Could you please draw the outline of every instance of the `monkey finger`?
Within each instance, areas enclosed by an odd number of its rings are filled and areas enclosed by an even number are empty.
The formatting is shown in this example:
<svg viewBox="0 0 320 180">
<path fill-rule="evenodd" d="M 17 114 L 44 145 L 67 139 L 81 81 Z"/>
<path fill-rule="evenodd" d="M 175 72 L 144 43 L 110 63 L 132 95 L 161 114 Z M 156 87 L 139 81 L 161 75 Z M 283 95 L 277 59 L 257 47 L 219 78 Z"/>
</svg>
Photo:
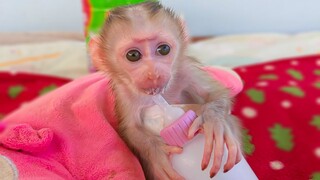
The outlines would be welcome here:
<svg viewBox="0 0 320 180">
<path fill-rule="evenodd" d="M 238 149 L 237 153 L 236 162 L 235 164 L 237 164 L 241 161 L 242 157 L 242 153 L 240 145 L 238 143 Z"/>
<path fill-rule="evenodd" d="M 204 126 L 205 143 L 203 156 L 201 166 L 202 170 L 206 169 L 210 161 L 212 154 L 213 148 L 213 144 L 214 140 L 213 137 L 214 132 L 213 130 L 214 128 L 212 123 L 206 123 Z"/>
<path fill-rule="evenodd" d="M 159 168 L 156 169 L 154 173 L 154 177 L 151 178 L 165 180 L 170 180 L 169 176 L 167 174 L 163 169 L 159 167 Z M 149 179 L 148 177 L 147 179 Z"/>
<path fill-rule="evenodd" d="M 172 168 L 172 166 L 169 160 L 166 156 L 161 156 L 163 157 L 157 157 L 159 158 L 156 162 L 158 163 L 154 164 L 153 164 L 152 168 L 154 177 L 151 177 L 154 179 L 172 180 L 171 179 L 169 175 L 166 171 L 167 167 Z M 152 178 L 150 177 L 146 179 L 150 179 Z"/>
<path fill-rule="evenodd" d="M 179 174 L 172 168 L 171 167 L 173 166 L 169 165 L 171 166 L 166 166 L 164 169 L 164 170 L 169 178 L 171 180 L 184 180 L 184 177 L 183 177 Z"/>
<path fill-rule="evenodd" d="M 229 139 L 231 136 L 233 139 L 233 141 L 237 149 L 236 160 L 235 159 L 235 164 L 237 164 L 241 161 L 242 157 L 242 150 L 241 145 L 237 139 L 237 137 L 236 139 L 234 135 L 231 130 L 232 129 L 227 129 L 227 133 L 231 134 L 233 135 L 229 135 Z"/>
<path fill-rule="evenodd" d="M 183 150 L 184 149 L 178 146 L 171 146 L 165 145 L 164 147 L 164 151 L 165 151 L 167 155 L 174 154 L 181 154 Z"/>
<path fill-rule="evenodd" d="M 202 116 L 198 116 L 194 121 L 190 127 L 188 133 L 188 137 L 189 139 L 193 138 L 197 131 L 199 131 L 199 128 L 200 130 L 203 123 L 203 119 L 202 119 L 203 117 Z"/>
<path fill-rule="evenodd" d="M 215 142 L 214 157 L 214 161 L 212 167 L 210 171 L 210 176 L 211 178 L 215 176 L 218 172 L 221 166 L 223 154 L 224 152 L 224 145 L 223 136 L 217 135 L 219 136 L 215 136 Z"/>
<path fill-rule="evenodd" d="M 184 178 L 178 173 L 174 170 L 172 166 L 170 161 L 167 159 L 165 159 L 162 161 L 163 165 L 162 163 L 162 168 L 159 169 L 161 169 L 165 172 L 166 176 L 171 180 L 183 180 Z"/>
<path fill-rule="evenodd" d="M 236 163 L 237 155 L 239 150 L 238 147 L 237 143 L 231 138 L 229 137 L 231 136 L 228 136 L 224 139 L 226 140 L 226 144 L 228 151 L 228 156 L 226 164 L 224 166 L 224 172 L 228 172 L 229 170 L 233 168 L 233 167 Z"/>
</svg>

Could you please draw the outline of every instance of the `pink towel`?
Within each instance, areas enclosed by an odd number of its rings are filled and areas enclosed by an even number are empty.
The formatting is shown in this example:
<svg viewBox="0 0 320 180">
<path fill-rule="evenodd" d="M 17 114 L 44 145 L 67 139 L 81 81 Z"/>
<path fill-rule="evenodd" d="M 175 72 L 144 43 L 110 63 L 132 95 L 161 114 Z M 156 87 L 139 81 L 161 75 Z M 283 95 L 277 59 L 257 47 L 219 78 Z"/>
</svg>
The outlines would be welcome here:
<svg viewBox="0 0 320 180">
<path fill-rule="evenodd" d="M 17 176 L 21 179 L 34 179 L 38 178 L 53 179 L 144 179 L 143 172 L 138 160 L 130 151 L 115 130 L 117 127 L 117 121 L 114 116 L 114 105 L 112 92 L 108 85 L 109 79 L 100 73 L 95 73 L 73 81 L 46 95 L 41 97 L 17 110 L 3 119 L 0 123 L 0 168 L 3 167 L 8 170 L 0 172 L 0 177 L 8 177 Z M 215 69 L 211 68 L 206 71 L 211 71 L 211 75 L 219 80 L 226 86 L 232 90 L 232 94 L 237 94 L 242 88 L 242 83 L 238 77 L 228 71 Z"/>
</svg>

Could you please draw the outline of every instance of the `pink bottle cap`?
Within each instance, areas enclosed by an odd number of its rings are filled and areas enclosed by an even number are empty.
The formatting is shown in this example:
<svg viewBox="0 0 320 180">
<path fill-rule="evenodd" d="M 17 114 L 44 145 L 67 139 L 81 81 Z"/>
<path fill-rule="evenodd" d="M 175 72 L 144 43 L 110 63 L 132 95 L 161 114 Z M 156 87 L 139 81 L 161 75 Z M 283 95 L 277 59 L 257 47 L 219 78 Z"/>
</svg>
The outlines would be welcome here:
<svg viewBox="0 0 320 180">
<path fill-rule="evenodd" d="M 195 119 L 197 117 L 195 112 L 191 110 L 189 110 L 178 119 L 168 126 L 163 129 L 162 130 L 160 133 L 161 136 L 165 141 L 168 145 L 175 146 L 179 146 L 181 147 L 189 141 L 188 134 L 189 129 L 192 123 Z"/>
</svg>

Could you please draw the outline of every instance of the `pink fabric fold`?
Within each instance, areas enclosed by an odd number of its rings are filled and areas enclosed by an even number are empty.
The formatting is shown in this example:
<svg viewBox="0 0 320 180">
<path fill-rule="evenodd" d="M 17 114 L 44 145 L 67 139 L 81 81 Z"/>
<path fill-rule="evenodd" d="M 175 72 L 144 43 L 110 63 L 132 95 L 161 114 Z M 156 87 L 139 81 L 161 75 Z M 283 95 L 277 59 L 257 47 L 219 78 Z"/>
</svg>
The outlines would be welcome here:
<svg viewBox="0 0 320 180">
<path fill-rule="evenodd" d="M 143 179 L 144 177 L 142 170 L 138 161 L 132 153 L 128 149 L 115 130 L 117 125 L 113 112 L 113 96 L 108 84 L 108 79 L 102 74 L 96 73 L 76 80 L 22 107 L 6 117 L 2 122 L 3 129 L 0 138 L 0 153 L 9 158 L 14 162 L 19 172 L 19 178 L 24 179 L 42 178 L 79 179 Z M 45 139 L 42 138 L 34 139 L 40 132 L 52 132 L 52 136 L 50 141 L 50 135 Z M 39 149 L 35 148 L 35 141 L 38 141 Z"/>
</svg>

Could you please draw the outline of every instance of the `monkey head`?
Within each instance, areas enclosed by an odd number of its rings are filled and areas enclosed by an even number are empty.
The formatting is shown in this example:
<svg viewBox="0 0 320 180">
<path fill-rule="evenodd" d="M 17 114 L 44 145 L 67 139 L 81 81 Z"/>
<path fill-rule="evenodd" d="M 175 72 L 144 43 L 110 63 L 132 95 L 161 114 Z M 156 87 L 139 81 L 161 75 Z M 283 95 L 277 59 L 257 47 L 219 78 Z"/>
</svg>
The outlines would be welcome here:
<svg viewBox="0 0 320 180">
<path fill-rule="evenodd" d="M 164 90 L 172 76 L 174 64 L 180 56 L 185 47 L 187 37 L 184 28 L 183 24 L 178 16 L 177 16 L 169 9 L 164 8 L 159 2 L 148 2 L 141 5 L 135 6 L 122 7 L 115 9 L 110 12 L 100 35 L 96 48 L 90 47 L 96 51 L 91 50 L 93 57 L 93 61 L 96 67 L 110 74 L 115 83 L 123 83 L 128 87 L 146 95 L 154 95 L 159 93 Z"/>
</svg>

